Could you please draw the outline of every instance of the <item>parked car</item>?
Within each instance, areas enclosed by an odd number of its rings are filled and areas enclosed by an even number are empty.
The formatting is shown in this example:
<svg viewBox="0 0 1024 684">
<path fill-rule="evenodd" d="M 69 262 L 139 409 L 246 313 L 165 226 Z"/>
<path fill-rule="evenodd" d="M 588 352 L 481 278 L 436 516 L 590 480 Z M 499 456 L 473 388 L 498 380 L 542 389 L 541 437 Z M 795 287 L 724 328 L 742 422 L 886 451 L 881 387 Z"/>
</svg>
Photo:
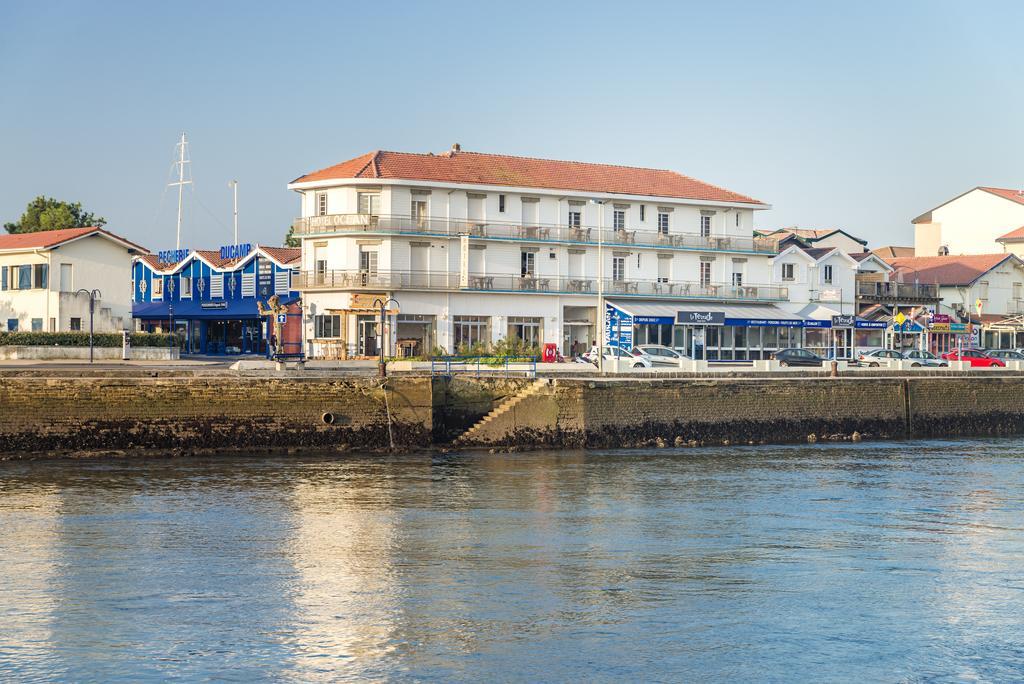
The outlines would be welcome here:
<svg viewBox="0 0 1024 684">
<path fill-rule="evenodd" d="M 874 349 L 867 352 L 861 353 L 858 358 L 861 364 L 871 367 L 879 367 L 883 365 L 889 365 L 894 361 L 903 359 L 904 357 L 900 352 L 889 349 Z"/>
<path fill-rule="evenodd" d="M 931 352 L 926 350 L 909 350 L 903 354 L 904 358 L 911 361 L 911 367 L 948 367 L 948 363 Z"/>
<path fill-rule="evenodd" d="M 651 361 L 643 357 L 636 357 L 625 350 L 618 347 L 605 346 L 603 355 L 606 362 L 614 361 L 617 359 L 621 359 L 623 363 L 634 368 L 649 368 L 653 365 Z M 597 364 L 597 359 L 592 359 L 595 364 Z"/>
<path fill-rule="evenodd" d="M 989 356 L 1005 361 L 1009 360 L 1020 361 L 1024 361 L 1024 354 L 1016 350 L 991 350 L 987 352 Z"/>
<path fill-rule="evenodd" d="M 942 358 L 948 361 L 968 361 L 971 367 L 1005 367 L 1005 362 L 998 358 L 991 356 L 982 350 L 978 349 L 965 349 L 961 351 L 955 350 L 943 354 Z"/>
<path fill-rule="evenodd" d="M 646 359 L 656 366 L 673 366 L 678 367 L 680 360 L 688 359 L 688 356 L 668 347 L 655 344 L 643 344 L 633 349 L 633 356 Z"/>
<path fill-rule="evenodd" d="M 794 348 L 789 348 L 776 351 L 771 358 L 779 362 L 780 366 L 787 367 L 801 367 L 801 366 L 822 368 L 822 365 L 825 360 L 820 356 L 804 349 Z"/>
</svg>

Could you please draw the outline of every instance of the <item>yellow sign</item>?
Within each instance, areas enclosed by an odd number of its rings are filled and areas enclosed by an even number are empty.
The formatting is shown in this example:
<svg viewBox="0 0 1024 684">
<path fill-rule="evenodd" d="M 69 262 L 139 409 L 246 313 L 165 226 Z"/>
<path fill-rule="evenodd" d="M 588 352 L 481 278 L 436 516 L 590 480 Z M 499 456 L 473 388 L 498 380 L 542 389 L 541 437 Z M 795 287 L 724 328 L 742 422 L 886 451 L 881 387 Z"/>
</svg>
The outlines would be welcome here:
<svg viewBox="0 0 1024 684">
<path fill-rule="evenodd" d="M 982 314 L 983 307 L 983 303 L 982 299 L 978 298 L 975 303 L 975 305 L 979 318 Z"/>
<path fill-rule="evenodd" d="M 898 312 L 894 318 L 894 320 L 897 325 L 902 325 L 908 319 L 902 312 Z"/>
</svg>

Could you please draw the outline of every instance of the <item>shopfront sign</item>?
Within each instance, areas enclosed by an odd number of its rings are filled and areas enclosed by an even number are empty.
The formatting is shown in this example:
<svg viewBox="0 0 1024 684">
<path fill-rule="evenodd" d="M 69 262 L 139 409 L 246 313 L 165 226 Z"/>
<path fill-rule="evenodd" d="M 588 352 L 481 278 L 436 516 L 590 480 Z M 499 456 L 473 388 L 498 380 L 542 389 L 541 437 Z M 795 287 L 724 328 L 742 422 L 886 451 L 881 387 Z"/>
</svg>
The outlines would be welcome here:
<svg viewBox="0 0 1024 684">
<path fill-rule="evenodd" d="M 201 303 L 201 308 L 205 310 L 226 310 L 228 306 L 228 301 L 205 301 Z"/>
<path fill-rule="evenodd" d="M 177 263 L 187 258 L 192 251 L 189 249 L 177 249 L 173 250 L 164 250 L 158 252 L 158 260 L 160 263 L 167 264 Z"/>
<path fill-rule="evenodd" d="M 951 320 L 950 316 L 946 314 L 933 314 L 931 317 L 931 321 L 933 325 L 936 324 L 950 324 Z"/>
<path fill-rule="evenodd" d="M 375 304 L 378 301 L 383 301 L 387 299 L 386 293 L 352 293 L 350 303 L 350 309 L 357 310 L 379 310 L 380 306 L 379 303 Z"/>
<path fill-rule="evenodd" d="M 933 333 L 947 333 L 951 332 L 951 324 L 947 322 L 945 323 L 938 323 L 934 322 L 929 326 L 929 330 Z"/>
<path fill-rule="evenodd" d="M 826 302 L 840 302 L 842 299 L 842 290 L 838 288 L 822 288 L 819 293 L 819 301 Z"/>
<path fill-rule="evenodd" d="M 267 259 L 261 257 L 258 261 L 258 279 L 257 290 L 260 297 L 266 299 L 273 293 L 273 264 Z"/>
<path fill-rule="evenodd" d="M 887 323 L 884 321 L 879 321 L 857 320 L 854 327 L 860 329 L 884 329 L 888 327 Z"/>
<path fill-rule="evenodd" d="M 605 315 L 605 338 L 608 346 L 631 350 L 633 345 L 633 330 L 634 320 L 633 316 L 611 305 L 606 304 Z"/>
<path fill-rule="evenodd" d="M 220 258 L 224 260 L 232 260 L 246 257 L 252 252 L 252 243 L 244 243 L 242 244 L 220 246 Z"/>
<path fill-rule="evenodd" d="M 676 322 L 683 325 L 711 325 L 720 326 L 725 325 L 725 316 L 724 312 L 703 311 L 677 311 Z"/>
<path fill-rule="evenodd" d="M 675 322 L 673 318 L 669 316 L 638 316 L 633 316 L 634 323 L 638 325 L 643 324 L 666 325 L 671 325 Z"/>
<path fill-rule="evenodd" d="M 856 317 L 853 315 L 833 315 L 831 321 L 832 328 L 854 328 L 856 321 Z"/>
</svg>

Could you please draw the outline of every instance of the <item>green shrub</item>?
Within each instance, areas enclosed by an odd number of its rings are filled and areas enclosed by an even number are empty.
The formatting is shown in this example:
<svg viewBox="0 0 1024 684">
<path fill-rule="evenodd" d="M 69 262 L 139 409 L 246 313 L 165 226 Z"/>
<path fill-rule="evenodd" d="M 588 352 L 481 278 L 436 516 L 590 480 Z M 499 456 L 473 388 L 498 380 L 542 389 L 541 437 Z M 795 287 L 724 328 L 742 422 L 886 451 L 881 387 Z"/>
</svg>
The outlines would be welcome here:
<svg viewBox="0 0 1024 684">
<path fill-rule="evenodd" d="M 0 332 L 0 346 L 40 346 L 89 347 L 89 332 L 37 332 L 23 331 L 21 332 Z M 136 332 L 131 334 L 131 345 L 139 347 L 162 347 L 179 345 L 181 341 L 178 335 L 172 342 L 169 334 Z M 118 333 L 94 333 L 93 338 L 94 347 L 120 348 L 122 344 L 122 335 Z"/>
</svg>

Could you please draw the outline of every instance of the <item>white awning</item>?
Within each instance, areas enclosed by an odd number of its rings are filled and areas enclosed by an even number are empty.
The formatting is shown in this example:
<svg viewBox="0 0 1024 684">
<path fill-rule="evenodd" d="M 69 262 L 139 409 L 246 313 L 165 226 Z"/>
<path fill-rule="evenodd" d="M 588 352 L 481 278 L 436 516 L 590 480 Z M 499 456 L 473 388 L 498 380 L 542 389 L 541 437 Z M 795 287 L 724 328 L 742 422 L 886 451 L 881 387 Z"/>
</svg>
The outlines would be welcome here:
<svg viewBox="0 0 1024 684">
<path fill-rule="evenodd" d="M 704 302 L 688 302 L 668 303 L 663 301 L 653 302 L 645 302 L 633 300 L 620 300 L 608 299 L 607 303 L 635 318 L 656 318 L 677 320 L 677 313 L 681 311 L 696 311 L 721 312 L 726 319 L 737 319 L 757 321 L 779 321 L 791 322 L 795 325 L 801 325 L 806 317 L 789 312 L 771 304 L 753 304 L 749 305 L 733 304 L 719 304 Z"/>
</svg>

